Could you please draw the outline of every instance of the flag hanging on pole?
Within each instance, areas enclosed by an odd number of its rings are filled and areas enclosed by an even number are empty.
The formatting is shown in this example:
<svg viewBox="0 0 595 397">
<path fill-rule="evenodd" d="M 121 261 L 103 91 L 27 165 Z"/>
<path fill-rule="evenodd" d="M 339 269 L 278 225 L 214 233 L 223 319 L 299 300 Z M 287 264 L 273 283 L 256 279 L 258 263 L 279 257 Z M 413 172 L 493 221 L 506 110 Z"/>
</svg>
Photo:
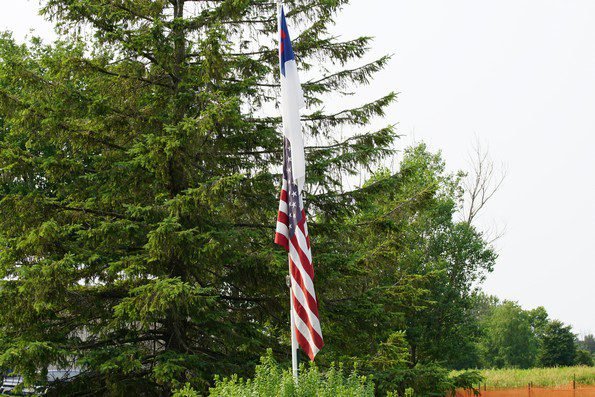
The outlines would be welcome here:
<svg viewBox="0 0 595 397">
<path fill-rule="evenodd" d="M 281 7 L 280 25 L 281 108 L 282 112 L 284 140 L 284 156 L 282 189 L 280 199 L 275 239 L 275 243 L 284 247 L 288 251 L 291 282 L 291 306 L 292 330 L 300 346 L 312 361 L 324 344 L 318 314 L 318 305 L 313 283 L 314 275 L 306 217 L 301 194 L 305 178 L 305 158 L 299 109 L 304 106 L 303 95 L 297 72 L 297 68 L 283 9 Z"/>
<path fill-rule="evenodd" d="M 285 18 L 284 9 L 281 7 L 280 24 L 280 60 L 281 106 L 284 136 L 290 141 L 293 166 L 293 177 L 297 184 L 300 191 L 302 191 L 305 179 L 305 161 L 303 140 L 299 109 L 305 107 L 305 103 L 301 86 L 299 79 L 295 58 Z"/>
</svg>

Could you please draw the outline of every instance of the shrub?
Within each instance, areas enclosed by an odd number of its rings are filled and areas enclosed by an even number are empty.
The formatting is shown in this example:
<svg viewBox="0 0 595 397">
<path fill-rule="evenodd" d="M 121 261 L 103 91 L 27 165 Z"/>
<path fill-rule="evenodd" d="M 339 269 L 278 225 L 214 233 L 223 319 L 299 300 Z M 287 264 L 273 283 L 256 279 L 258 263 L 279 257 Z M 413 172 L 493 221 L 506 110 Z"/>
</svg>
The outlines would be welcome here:
<svg viewBox="0 0 595 397">
<path fill-rule="evenodd" d="M 172 397 L 200 397 L 200 395 L 193 389 L 189 383 L 186 383 L 186 384 L 183 388 L 178 390 L 173 393 Z"/>
<path fill-rule="evenodd" d="M 428 364 L 417 364 L 410 368 L 401 368 L 397 367 L 382 371 L 378 370 L 373 374 L 378 387 L 378 395 L 382 396 L 386 395 L 388 396 L 393 395 L 406 396 L 414 391 L 414 395 L 419 396 L 437 396 L 454 395 L 455 389 L 462 389 L 471 390 L 474 394 L 478 394 L 475 388 L 483 379 L 482 375 L 477 371 L 462 371 L 455 374 L 435 363 Z"/>
<path fill-rule="evenodd" d="M 210 389 L 210 397 L 304 397 L 308 396 L 325 397 L 343 396 L 348 397 L 374 397 L 374 384 L 364 376 L 358 375 L 355 369 L 347 375 L 341 367 L 332 367 L 324 373 L 314 365 L 302 365 L 300 369 L 299 383 L 295 383 L 290 369 L 283 368 L 277 363 L 270 353 L 261 359 L 261 364 L 257 366 L 254 378 L 245 380 L 236 376 L 223 379 L 216 379 L 216 385 Z M 193 397 L 193 394 L 177 394 L 176 397 Z"/>
</svg>

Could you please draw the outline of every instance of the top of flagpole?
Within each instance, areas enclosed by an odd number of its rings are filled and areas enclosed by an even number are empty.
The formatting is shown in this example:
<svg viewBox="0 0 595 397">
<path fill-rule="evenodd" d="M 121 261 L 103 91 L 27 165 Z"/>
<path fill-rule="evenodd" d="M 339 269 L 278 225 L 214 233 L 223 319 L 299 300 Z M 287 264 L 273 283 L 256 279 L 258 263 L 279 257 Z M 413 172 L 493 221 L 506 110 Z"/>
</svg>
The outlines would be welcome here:
<svg viewBox="0 0 595 397">
<path fill-rule="evenodd" d="M 277 27 L 278 27 L 277 31 L 277 35 L 279 35 L 281 30 L 281 15 L 283 6 L 282 1 L 283 0 L 276 0 L 277 6 Z M 278 46 L 279 50 L 279 61 L 281 61 L 281 54 L 280 45 Z"/>
<path fill-rule="evenodd" d="M 281 17 L 283 8 L 282 1 L 283 0 L 276 0 L 277 8 L 277 36 L 281 35 L 280 34 L 281 28 Z M 278 47 L 279 51 L 279 62 L 281 62 L 281 47 L 279 43 Z M 276 40 L 280 40 L 278 36 Z"/>
</svg>

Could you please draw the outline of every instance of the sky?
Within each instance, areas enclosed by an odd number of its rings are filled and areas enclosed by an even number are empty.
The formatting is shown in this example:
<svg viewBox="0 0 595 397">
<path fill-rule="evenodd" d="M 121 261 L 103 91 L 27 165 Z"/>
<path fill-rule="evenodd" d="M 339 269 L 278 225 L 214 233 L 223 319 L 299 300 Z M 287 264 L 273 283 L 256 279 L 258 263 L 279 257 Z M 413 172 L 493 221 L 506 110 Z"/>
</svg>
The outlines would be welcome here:
<svg viewBox="0 0 595 397">
<path fill-rule="evenodd" d="M 487 149 L 495 164 L 506 170 L 506 179 L 479 219 L 477 225 L 484 230 L 500 230 L 505 232 L 495 244 L 499 254 L 495 268 L 483 285 L 485 291 L 500 298 L 517 301 L 526 309 L 544 305 L 551 317 L 572 325 L 575 333 L 595 333 L 595 155 L 595 2 L 591 0 L 415 0 L 353 0 L 338 17 L 335 32 L 347 39 L 362 35 L 375 36 L 369 58 L 385 54 L 395 54 L 386 69 L 377 75 L 371 86 L 358 92 L 358 98 L 371 100 L 393 90 L 399 92 L 399 100 L 387 113 L 387 121 L 397 123 L 401 139 L 399 149 L 423 140 L 433 151 L 441 150 L 450 170 L 469 169 L 469 154 L 477 141 Z M 37 15 L 38 0 L 1 0 L 0 30 L 11 30 L 20 41 L 34 28 L 36 34 L 49 40 L 53 37 L 51 26 Z"/>
</svg>

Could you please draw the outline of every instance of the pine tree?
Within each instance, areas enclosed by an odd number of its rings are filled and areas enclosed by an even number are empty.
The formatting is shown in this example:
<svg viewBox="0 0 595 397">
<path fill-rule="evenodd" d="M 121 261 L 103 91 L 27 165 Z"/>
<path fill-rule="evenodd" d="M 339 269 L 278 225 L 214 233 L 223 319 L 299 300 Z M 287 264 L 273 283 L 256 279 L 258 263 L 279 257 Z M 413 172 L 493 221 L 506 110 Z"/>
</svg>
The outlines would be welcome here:
<svg viewBox="0 0 595 397">
<path fill-rule="evenodd" d="M 22 373 L 29 383 L 41 381 L 48 366 L 80 366 L 84 372 L 60 392 L 63 396 L 81 389 L 91 395 L 168 395 L 171 389 L 189 381 L 197 388 L 205 388 L 216 374 L 249 373 L 268 346 L 279 356 L 287 355 L 289 345 L 285 254 L 273 246 L 282 144 L 277 106 L 278 78 L 276 3 L 266 0 L 44 0 L 42 13 L 55 22 L 62 39 L 49 45 L 35 39 L 22 46 L 5 33 L 0 39 L 0 325 L 0 367 Z M 391 126 L 370 132 L 368 124 L 396 98 L 394 93 L 356 108 L 326 111 L 325 100 L 349 94 L 387 63 L 387 56 L 358 66 L 370 43 L 369 36 L 343 42 L 328 33 L 334 17 L 348 0 L 286 0 L 299 67 L 310 77 L 303 85 L 309 108 L 303 117 L 307 138 L 308 183 L 305 192 L 311 223 L 316 269 L 321 280 L 333 279 L 329 267 L 337 264 L 332 242 L 338 238 L 332 222 L 334 214 L 348 212 L 352 198 L 342 190 L 342 180 L 390 154 L 396 134 Z M 320 287 L 321 317 L 325 316 L 325 286 Z M 345 337 L 336 331 L 329 338 Z"/>
</svg>

